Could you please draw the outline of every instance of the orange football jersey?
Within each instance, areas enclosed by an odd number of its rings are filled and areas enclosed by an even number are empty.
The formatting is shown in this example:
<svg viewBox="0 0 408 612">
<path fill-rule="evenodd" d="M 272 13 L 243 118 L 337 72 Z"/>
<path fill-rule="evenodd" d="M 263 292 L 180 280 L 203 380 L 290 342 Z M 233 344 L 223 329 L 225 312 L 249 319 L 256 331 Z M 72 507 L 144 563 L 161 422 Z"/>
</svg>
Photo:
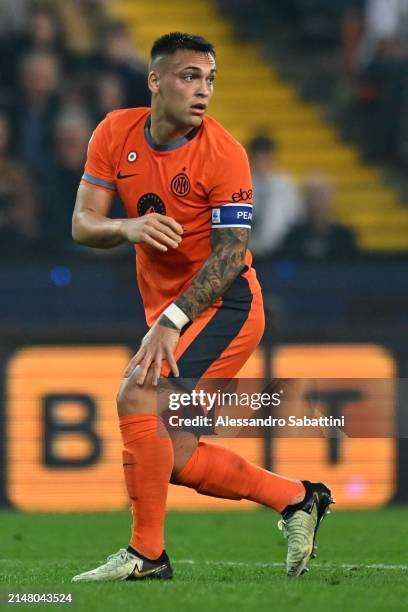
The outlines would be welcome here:
<svg viewBox="0 0 408 612">
<path fill-rule="evenodd" d="M 148 325 L 153 324 L 163 310 L 185 290 L 211 253 L 210 235 L 213 227 L 251 227 L 252 188 L 249 165 L 245 149 L 213 118 L 205 117 L 201 126 L 192 130 L 186 137 L 169 145 L 159 145 L 153 141 L 150 131 L 150 108 L 135 108 L 112 112 L 98 125 L 89 143 L 88 156 L 81 183 L 118 193 L 130 218 L 154 212 L 164 214 L 176 220 L 184 229 L 180 246 L 162 253 L 143 243 L 136 246 L 136 260 L 138 284 L 144 304 Z M 252 267 L 252 256 L 247 250 L 245 276 L 249 281 L 252 292 L 261 291 Z"/>
</svg>

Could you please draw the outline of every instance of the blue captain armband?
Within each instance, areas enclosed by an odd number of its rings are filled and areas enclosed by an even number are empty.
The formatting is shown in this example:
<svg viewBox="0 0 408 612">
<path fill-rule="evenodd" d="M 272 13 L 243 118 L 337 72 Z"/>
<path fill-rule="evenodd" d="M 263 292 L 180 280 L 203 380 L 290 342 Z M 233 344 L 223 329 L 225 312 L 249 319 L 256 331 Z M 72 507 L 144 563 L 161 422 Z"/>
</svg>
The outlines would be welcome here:
<svg viewBox="0 0 408 612">
<path fill-rule="evenodd" d="M 212 228 L 217 228 L 238 227 L 250 229 L 252 224 L 252 205 L 238 203 L 236 204 L 226 204 L 212 209 Z"/>
</svg>

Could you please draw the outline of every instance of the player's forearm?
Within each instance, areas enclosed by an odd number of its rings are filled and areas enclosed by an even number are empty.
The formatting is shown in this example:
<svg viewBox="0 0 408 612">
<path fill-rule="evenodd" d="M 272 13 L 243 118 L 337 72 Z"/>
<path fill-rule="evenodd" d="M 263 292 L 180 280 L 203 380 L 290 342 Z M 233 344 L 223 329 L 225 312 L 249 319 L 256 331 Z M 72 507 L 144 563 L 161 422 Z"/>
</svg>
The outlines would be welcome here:
<svg viewBox="0 0 408 612">
<path fill-rule="evenodd" d="M 208 259 L 204 265 L 200 270 L 197 276 L 187 290 L 175 300 L 175 303 L 188 317 L 192 321 L 226 291 L 244 267 L 243 262 L 239 265 L 229 265 L 212 255 Z M 240 260 L 244 261 L 244 257 L 239 257 Z"/>
<path fill-rule="evenodd" d="M 245 266 L 245 255 L 249 233 L 247 229 L 233 228 L 216 229 L 212 236 L 213 253 L 205 262 L 186 291 L 175 300 L 175 304 L 185 313 L 190 320 L 194 320 L 198 314 L 204 310 L 226 291 Z"/>
<path fill-rule="evenodd" d="M 126 219 L 113 219 L 88 211 L 82 211 L 74 214 L 72 225 L 72 236 L 75 242 L 88 246 L 96 248 L 107 249 L 115 247 L 126 241 L 123 227 Z"/>
</svg>

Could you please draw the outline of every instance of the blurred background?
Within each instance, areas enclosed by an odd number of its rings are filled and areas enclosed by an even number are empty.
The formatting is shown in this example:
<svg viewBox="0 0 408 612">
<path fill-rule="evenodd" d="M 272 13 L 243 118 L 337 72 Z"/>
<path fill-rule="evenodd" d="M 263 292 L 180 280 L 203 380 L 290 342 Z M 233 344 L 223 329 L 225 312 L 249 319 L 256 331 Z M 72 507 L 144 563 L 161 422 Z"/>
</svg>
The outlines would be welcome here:
<svg viewBox="0 0 408 612">
<path fill-rule="evenodd" d="M 148 53 L 154 39 L 168 31 L 179 30 L 202 34 L 216 45 L 219 74 L 210 112 L 247 148 L 253 173 L 255 208 L 251 248 L 264 293 L 268 324 L 263 343 L 241 374 L 246 377 L 328 377 L 333 394 L 344 388 L 354 401 L 374 402 L 363 379 L 378 378 L 391 380 L 384 392 L 384 413 L 397 432 L 395 438 L 233 440 L 227 441 L 250 459 L 286 475 L 328 481 L 343 508 L 375 507 L 408 500 L 408 448 L 397 429 L 408 420 L 398 380 L 407 376 L 408 263 L 408 114 L 407 93 L 408 51 L 408 0 L 198 0 L 155 0 L 0 0 L 0 505 L 30 510 L 116 510 L 126 506 L 114 401 L 121 374 L 146 329 L 135 280 L 132 248 L 128 245 L 106 252 L 76 246 L 71 239 L 71 217 L 91 132 L 111 109 L 149 105 L 146 77 Z M 253 507 L 203 497 L 173 488 L 169 507 L 206 509 Z M 115 201 L 112 217 L 124 216 L 121 203 Z"/>
</svg>

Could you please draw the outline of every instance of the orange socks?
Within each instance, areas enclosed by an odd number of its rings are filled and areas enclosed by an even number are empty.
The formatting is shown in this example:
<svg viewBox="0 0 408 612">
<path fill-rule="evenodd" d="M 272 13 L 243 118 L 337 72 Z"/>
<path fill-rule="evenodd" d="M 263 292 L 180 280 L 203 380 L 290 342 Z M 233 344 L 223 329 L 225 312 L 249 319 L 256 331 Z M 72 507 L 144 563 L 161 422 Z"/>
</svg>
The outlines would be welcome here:
<svg viewBox="0 0 408 612">
<path fill-rule="evenodd" d="M 230 450 L 222 447 L 200 442 L 196 450 L 179 474 L 172 478 L 173 483 L 193 488 L 202 494 L 211 496 L 237 500 L 247 499 L 272 508 L 280 512 L 288 505 L 297 503 L 303 500 L 305 495 L 305 488 L 300 481 L 285 478 L 252 464 Z"/>
<path fill-rule="evenodd" d="M 133 525 L 130 546 L 149 559 L 157 559 L 164 551 L 164 527 L 167 492 L 174 462 L 173 445 L 160 417 L 153 415 L 135 414 L 120 417 L 120 427 L 124 443 L 123 460 L 126 485 L 132 505 Z M 179 474 L 172 478 L 172 482 L 196 489 L 201 494 L 231 499 L 247 499 L 272 508 L 280 512 L 288 505 L 297 503 L 303 500 L 305 493 L 304 487 L 301 482 L 276 475 L 247 461 L 229 449 L 205 443 L 199 443 L 197 449 Z"/>
<path fill-rule="evenodd" d="M 120 417 L 120 427 L 124 443 L 123 460 L 125 479 L 128 493 L 132 503 L 133 523 L 132 535 L 130 543 L 131 547 L 149 559 L 157 559 L 161 554 L 164 548 L 164 527 L 167 492 L 174 461 L 173 446 L 166 430 L 160 418 L 155 415 L 135 414 Z"/>
</svg>

